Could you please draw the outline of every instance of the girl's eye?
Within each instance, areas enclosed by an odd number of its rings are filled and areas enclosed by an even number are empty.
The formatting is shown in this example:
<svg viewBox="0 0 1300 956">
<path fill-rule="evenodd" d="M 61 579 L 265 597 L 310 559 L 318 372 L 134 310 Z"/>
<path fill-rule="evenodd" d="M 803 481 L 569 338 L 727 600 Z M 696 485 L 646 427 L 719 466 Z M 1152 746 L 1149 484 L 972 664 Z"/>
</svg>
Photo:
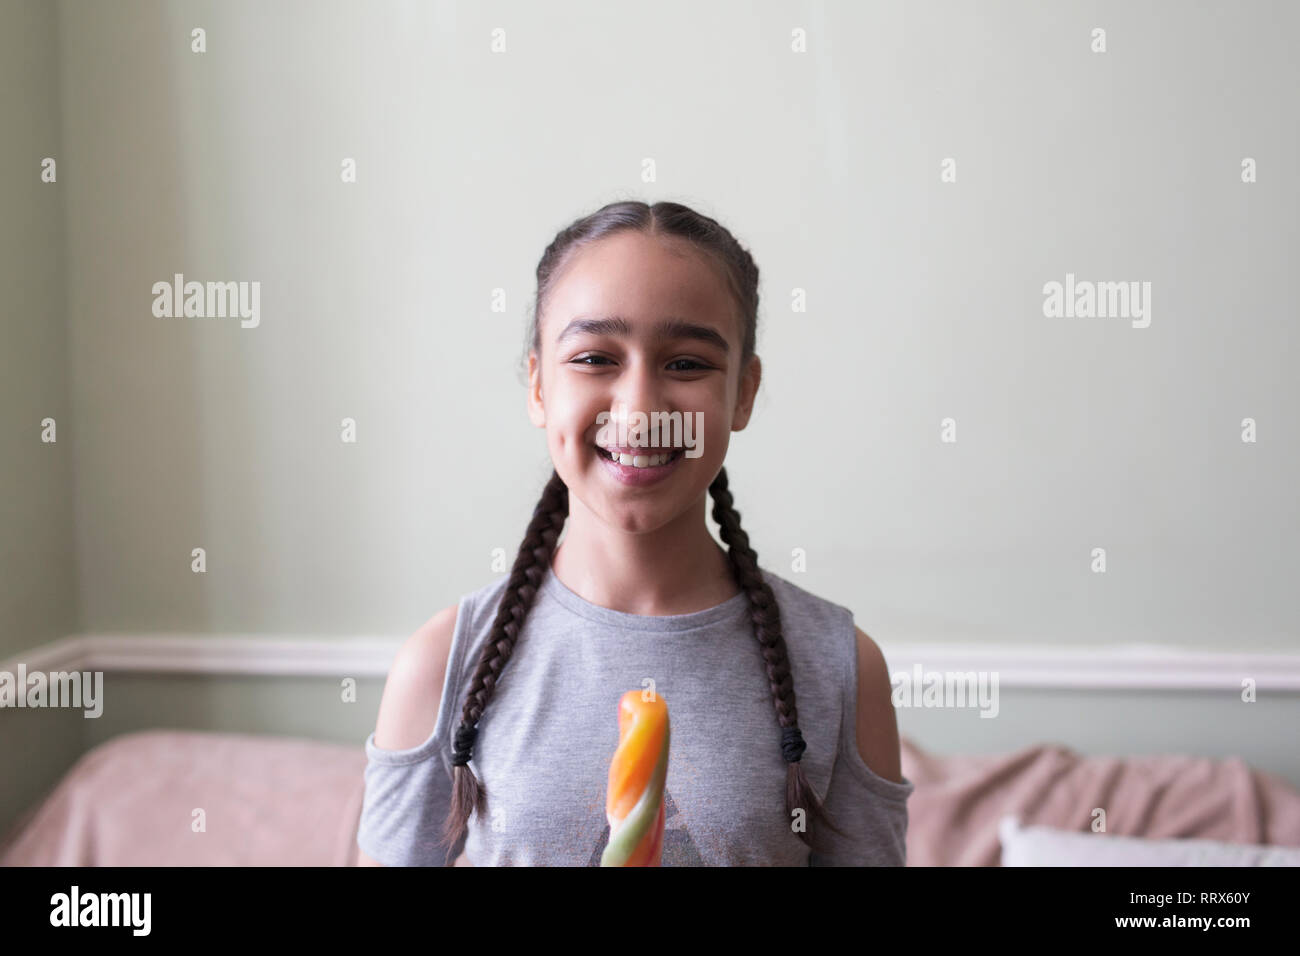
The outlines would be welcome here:
<svg viewBox="0 0 1300 956">
<path fill-rule="evenodd" d="M 571 364 L 587 365 L 594 368 L 596 364 L 608 363 L 608 359 L 603 356 L 590 354 L 577 357 L 569 363 Z M 670 367 L 685 363 L 689 368 L 677 369 L 681 371 L 705 370 L 710 367 L 693 359 L 678 359 L 670 363 Z M 598 360 L 594 364 L 588 360 Z"/>
</svg>

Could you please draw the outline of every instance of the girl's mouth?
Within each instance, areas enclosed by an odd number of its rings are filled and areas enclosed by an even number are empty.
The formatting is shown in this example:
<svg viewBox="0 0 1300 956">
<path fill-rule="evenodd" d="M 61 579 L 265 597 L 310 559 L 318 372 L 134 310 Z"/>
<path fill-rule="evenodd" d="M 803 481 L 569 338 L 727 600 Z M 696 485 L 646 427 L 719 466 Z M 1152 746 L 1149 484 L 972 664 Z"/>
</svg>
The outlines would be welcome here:
<svg viewBox="0 0 1300 956">
<path fill-rule="evenodd" d="M 606 460 L 639 470 L 660 467 L 677 459 L 682 453 L 683 449 L 675 449 L 668 452 L 641 453 L 636 455 L 621 455 L 616 457 L 615 452 L 598 445 L 596 447 L 598 454 Z"/>
<path fill-rule="evenodd" d="M 603 468 L 615 479 L 625 485 L 641 487 L 656 483 L 674 472 L 683 455 L 684 449 L 679 448 L 668 451 L 651 452 L 650 454 L 622 455 L 616 460 L 613 452 L 596 444 L 596 456 L 601 459 Z M 637 449 L 643 452 L 649 450 Z"/>
</svg>

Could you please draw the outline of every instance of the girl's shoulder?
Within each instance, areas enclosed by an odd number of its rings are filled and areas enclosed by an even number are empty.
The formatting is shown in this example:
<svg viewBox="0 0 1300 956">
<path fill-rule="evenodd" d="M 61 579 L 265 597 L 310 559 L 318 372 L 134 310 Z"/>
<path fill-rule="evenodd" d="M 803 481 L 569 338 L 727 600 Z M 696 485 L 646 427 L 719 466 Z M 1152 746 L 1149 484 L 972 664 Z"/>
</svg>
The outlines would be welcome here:
<svg viewBox="0 0 1300 956">
<path fill-rule="evenodd" d="M 478 634 L 492 624 L 509 580 L 510 574 L 502 574 L 480 586 L 461 595 L 458 600 L 459 618 L 456 631 L 468 635 Z"/>
</svg>

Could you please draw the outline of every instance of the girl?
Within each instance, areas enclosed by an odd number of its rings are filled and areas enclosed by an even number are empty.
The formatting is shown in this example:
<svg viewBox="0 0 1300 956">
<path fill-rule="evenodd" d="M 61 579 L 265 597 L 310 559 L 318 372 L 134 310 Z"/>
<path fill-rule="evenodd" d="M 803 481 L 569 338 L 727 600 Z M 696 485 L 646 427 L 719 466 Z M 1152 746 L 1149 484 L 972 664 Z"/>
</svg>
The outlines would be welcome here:
<svg viewBox="0 0 1300 956">
<path fill-rule="evenodd" d="M 462 853 L 472 865 L 598 865 L 609 831 L 603 810 L 609 763 L 618 738 L 617 702 L 625 690 L 643 688 L 663 695 L 672 721 L 662 865 L 903 865 L 910 782 L 900 774 L 899 742 L 884 661 L 874 642 L 854 626 L 852 613 L 760 567 L 735 510 L 724 465 L 730 434 L 747 426 L 762 370 L 756 346 L 758 271 L 749 253 L 718 222 L 677 203 L 613 202 L 558 233 L 540 260 L 528 345 L 528 415 L 545 432 L 553 468 L 509 575 L 468 594 L 432 618 L 402 648 L 388 677 L 375 731 L 366 741 L 365 795 L 357 839 L 363 864 L 446 865 Z M 700 427 L 692 435 L 636 432 L 629 444 L 616 429 L 654 412 L 676 413 Z M 707 492 L 727 551 L 717 545 L 706 524 Z M 506 468 L 515 450 L 497 448 Z"/>
</svg>

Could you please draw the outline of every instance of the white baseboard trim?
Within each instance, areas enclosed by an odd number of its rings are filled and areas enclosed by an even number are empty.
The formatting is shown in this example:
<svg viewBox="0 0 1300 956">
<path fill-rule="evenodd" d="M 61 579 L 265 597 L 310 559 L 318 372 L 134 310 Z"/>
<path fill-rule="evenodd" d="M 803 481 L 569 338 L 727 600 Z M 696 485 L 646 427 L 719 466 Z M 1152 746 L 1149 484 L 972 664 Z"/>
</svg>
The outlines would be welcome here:
<svg viewBox="0 0 1300 956">
<path fill-rule="evenodd" d="M 963 673 L 974 672 L 997 673 L 999 686 L 1032 689 L 1078 689 L 1097 690 L 1158 689 L 1182 691 L 1211 690 L 1241 692 L 1249 678 L 1257 691 L 1300 691 L 1300 655 L 1277 652 L 1251 653 L 1225 653 L 1201 651 L 1165 645 L 1117 645 L 1047 648 L 1018 645 L 904 644 L 888 645 L 881 643 L 892 679 L 901 672 L 913 677 L 919 672 Z"/>
<path fill-rule="evenodd" d="M 96 634 L 73 636 L 41 646 L 0 666 L 0 670 L 14 671 L 20 660 L 28 671 L 73 670 L 113 672 L 265 675 L 269 676 L 384 677 L 403 639 L 354 637 L 328 639 L 304 637 L 174 634 L 133 635 Z"/>
<path fill-rule="evenodd" d="M 892 676 L 940 673 L 996 672 L 999 688 L 1111 690 L 1116 689 L 1212 690 L 1241 692 L 1245 679 L 1252 679 L 1258 691 L 1300 691 L 1300 653 L 1215 653 L 1161 645 L 1123 645 L 1045 648 L 1040 646 L 880 642 Z M 0 670 L 16 673 L 19 662 L 29 672 L 62 670 L 151 673 L 227 674 L 320 677 L 384 677 L 403 639 L 374 637 L 322 638 L 282 636 L 163 634 L 147 635 L 93 634 L 77 635 L 43 645 L 0 665 Z"/>
</svg>

